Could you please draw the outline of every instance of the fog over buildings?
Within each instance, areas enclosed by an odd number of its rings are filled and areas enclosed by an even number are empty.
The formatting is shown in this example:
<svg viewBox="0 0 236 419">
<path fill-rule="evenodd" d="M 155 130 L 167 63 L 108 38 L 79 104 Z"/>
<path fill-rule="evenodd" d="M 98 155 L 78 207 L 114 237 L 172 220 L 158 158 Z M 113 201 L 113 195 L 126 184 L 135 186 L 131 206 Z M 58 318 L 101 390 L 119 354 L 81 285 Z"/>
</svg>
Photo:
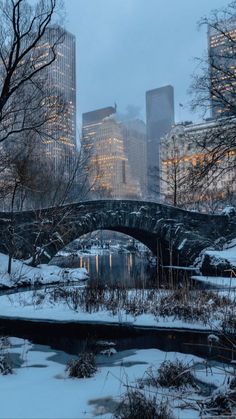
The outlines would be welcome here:
<svg viewBox="0 0 236 419">
<path fill-rule="evenodd" d="M 222 7 L 227 3 L 222 0 L 199 1 L 198 5 L 182 0 L 178 2 L 171 0 L 165 2 L 149 0 L 148 4 L 142 0 L 115 0 L 111 3 L 106 0 L 86 2 L 82 0 L 66 2 L 67 18 L 70 26 L 77 37 L 77 91 L 78 103 L 77 120 L 83 114 L 81 132 L 77 132 L 77 143 L 80 136 L 83 151 L 90 154 L 87 164 L 89 175 L 91 191 L 96 192 L 96 197 L 141 197 L 147 199 L 160 200 L 160 141 L 171 129 L 175 122 L 188 119 L 201 121 L 201 115 L 191 115 L 189 104 L 191 99 L 187 92 L 194 69 L 194 56 L 202 56 L 208 45 L 215 48 L 214 39 L 205 31 L 197 32 L 197 21 L 205 14 L 209 14 L 213 6 Z"/>
<path fill-rule="evenodd" d="M 201 17 L 209 15 L 212 10 L 228 5 L 228 0 L 201 0 L 197 1 L 183 0 L 71 0 L 65 0 L 66 16 L 66 27 L 77 37 L 77 78 L 78 118 L 81 124 L 82 113 L 117 103 L 117 112 L 124 114 L 129 104 L 137 109 L 137 117 L 145 120 L 145 92 L 166 85 L 173 85 L 175 93 L 176 120 L 196 120 L 199 116 L 190 113 L 188 106 L 190 99 L 187 92 L 189 88 L 192 74 L 198 67 L 198 63 L 194 58 L 201 57 L 208 49 L 206 27 L 199 30 L 197 25 Z M 183 104 L 184 108 L 179 108 L 179 103 Z"/>
</svg>

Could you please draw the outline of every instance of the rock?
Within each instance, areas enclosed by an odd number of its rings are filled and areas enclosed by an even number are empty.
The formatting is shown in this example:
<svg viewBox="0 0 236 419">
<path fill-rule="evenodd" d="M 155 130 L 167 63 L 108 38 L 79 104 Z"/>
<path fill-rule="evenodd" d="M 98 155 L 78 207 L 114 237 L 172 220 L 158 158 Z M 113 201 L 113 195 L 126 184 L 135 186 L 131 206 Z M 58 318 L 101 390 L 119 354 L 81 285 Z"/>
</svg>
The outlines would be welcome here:
<svg viewBox="0 0 236 419">
<path fill-rule="evenodd" d="M 118 352 L 113 348 L 108 348 L 110 349 L 106 349 L 102 351 L 100 351 L 100 354 L 103 355 L 109 356 L 109 357 Z"/>
<path fill-rule="evenodd" d="M 232 266 L 230 263 L 227 259 L 220 258 L 206 254 L 203 257 L 201 268 L 200 270 L 201 270 L 202 275 L 209 276 L 220 276 L 229 277 L 232 275 L 231 274 L 230 270 L 234 268 Z"/>
</svg>

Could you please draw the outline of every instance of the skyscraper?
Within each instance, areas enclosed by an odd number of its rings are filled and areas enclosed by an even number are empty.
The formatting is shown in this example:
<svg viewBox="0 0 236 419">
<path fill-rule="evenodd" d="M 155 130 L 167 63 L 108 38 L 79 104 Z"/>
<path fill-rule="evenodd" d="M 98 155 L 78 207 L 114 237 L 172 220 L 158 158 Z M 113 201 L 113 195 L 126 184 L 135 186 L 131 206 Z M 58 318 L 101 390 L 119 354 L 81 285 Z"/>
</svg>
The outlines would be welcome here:
<svg viewBox="0 0 236 419">
<path fill-rule="evenodd" d="M 58 43 L 56 48 L 57 54 L 55 61 L 48 67 L 44 70 L 46 74 L 47 81 L 49 88 L 49 95 L 54 95 L 60 97 L 65 106 L 63 113 L 55 114 L 55 118 L 51 118 L 47 128 L 49 135 L 43 141 L 43 146 L 41 149 L 44 154 L 53 161 L 54 168 L 56 173 L 63 170 L 64 175 L 68 177 L 73 163 L 73 157 L 76 150 L 76 61 L 75 36 L 68 32 L 63 30 L 63 34 L 62 41 Z M 59 37 L 62 31 L 61 27 L 49 27 L 46 32 L 41 46 L 39 46 L 47 56 L 49 46 L 54 44 Z M 52 89 L 52 94 L 50 89 Z"/>
<path fill-rule="evenodd" d="M 139 119 L 133 119 L 122 122 L 123 130 L 123 135 L 124 139 L 125 149 L 128 159 L 132 176 L 134 179 L 138 180 L 141 189 L 142 197 L 146 197 L 147 193 L 147 166 L 146 127 L 145 123 Z"/>
<path fill-rule="evenodd" d="M 211 112 L 213 118 L 225 116 L 229 116 L 236 113 L 236 98 L 235 100 L 236 92 L 236 18 L 232 18 L 230 19 L 215 23 L 214 25 L 208 27 L 208 46 L 209 68 L 209 83 L 211 102 Z"/>
<path fill-rule="evenodd" d="M 140 195 L 140 190 L 138 182 L 132 177 L 129 162 L 125 150 L 122 127 L 121 123 L 117 121 L 115 116 L 116 110 L 114 107 L 107 107 L 83 114 L 82 146 L 84 151 L 87 167 L 89 182 L 92 194 L 92 197 L 134 198 Z"/>
<path fill-rule="evenodd" d="M 151 90 L 146 92 L 146 111 L 147 133 L 147 178 L 148 196 L 152 199 L 160 199 L 160 140 L 170 129 L 174 122 L 174 90 L 172 86 L 168 85 L 163 87 Z"/>
</svg>

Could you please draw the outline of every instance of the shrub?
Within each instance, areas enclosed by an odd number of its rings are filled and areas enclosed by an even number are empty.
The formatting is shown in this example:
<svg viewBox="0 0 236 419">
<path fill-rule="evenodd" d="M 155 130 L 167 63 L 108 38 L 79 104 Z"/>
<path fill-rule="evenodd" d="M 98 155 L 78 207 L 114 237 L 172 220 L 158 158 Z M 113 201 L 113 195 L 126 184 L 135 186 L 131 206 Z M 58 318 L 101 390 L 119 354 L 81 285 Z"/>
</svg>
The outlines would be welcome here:
<svg viewBox="0 0 236 419">
<path fill-rule="evenodd" d="M 11 345 L 8 337 L 6 336 L 0 336 L 0 351 L 10 347 Z"/>
<path fill-rule="evenodd" d="M 230 315 L 225 316 L 225 317 L 221 324 L 223 331 L 226 333 L 234 334 L 236 331 L 236 315 L 233 313 L 228 314 Z"/>
<path fill-rule="evenodd" d="M 97 370 L 96 366 L 95 355 L 91 353 L 86 352 L 81 354 L 79 359 L 69 361 L 66 369 L 69 373 L 69 377 L 74 378 L 88 378 L 94 375 Z"/>
<path fill-rule="evenodd" d="M 236 390 L 236 377 L 233 377 L 231 380 L 230 385 L 230 389 Z"/>
<path fill-rule="evenodd" d="M 12 374 L 13 372 L 12 365 L 11 365 L 9 357 L 6 355 L 0 355 L 0 374 L 5 375 Z"/>
<path fill-rule="evenodd" d="M 218 395 L 214 395 L 208 400 L 207 401 L 204 406 L 204 413 L 210 414 L 214 415 L 214 417 L 218 416 L 219 417 L 225 417 L 230 415 L 230 417 L 234 417 L 235 416 L 231 416 L 232 412 L 232 401 L 230 397 L 226 394 L 216 394 Z"/>
<path fill-rule="evenodd" d="M 122 399 L 114 415 L 114 418 L 121 419 L 172 419 L 173 417 L 171 410 L 169 408 L 167 403 L 162 401 L 158 402 L 155 397 L 149 397 L 144 394 L 140 391 L 136 389 L 132 390 L 129 389 Z"/>
<path fill-rule="evenodd" d="M 194 386 L 194 379 L 192 375 L 189 370 L 190 366 L 178 360 L 174 362 L 168 361 L 163 362 L 160 366 L 157 372 L 157 377 L 155 381 L 162 387 L 174 387 L 178 388 L 184 386 L 190 385 Z"/>
</svg>

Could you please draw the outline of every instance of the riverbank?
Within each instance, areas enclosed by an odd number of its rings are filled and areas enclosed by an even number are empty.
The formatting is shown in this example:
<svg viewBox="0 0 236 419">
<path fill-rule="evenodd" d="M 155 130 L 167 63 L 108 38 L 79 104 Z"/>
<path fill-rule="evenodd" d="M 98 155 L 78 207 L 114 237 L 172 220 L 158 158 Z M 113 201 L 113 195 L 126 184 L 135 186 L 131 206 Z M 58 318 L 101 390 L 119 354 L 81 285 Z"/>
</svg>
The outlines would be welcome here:
<svg viewBox="0 0 236 419">
<path fill-rule="evenodd" d="M 12 260 L 12 267 L 11 274 L 7 274 L 8 260 L 8 256 L 4 254 L 0 253 L 0 290 L 18 288 L 30 286 L 65 283 L 85 281 L 89 278 L 87 270 L 84 268 L 61 268 L 57 266 L 53 265 L 42 264 L 35 267 L 30 266 L 24 261 L 19 260 L 15 259 Z"/>
<path fill-rule="evenodd" d="M 224 331 L 228 327 L 234 329 L 235 311 L 235 293 L 204 291 L 193 291 L 187 293 L 183 290 L 172 291 L 164 290 L 153 290 L 97 289 L 93 287 L 80 288 L 76 287 L 57 287 L 52 289 L 28 291 L 14 294 L 0 296 L 1 319 L 19 319 L 34 322 L 76 323 L 80 324 L 87 323 L 112 325 L 132 327 L 155 328 L 165 328 L 187 330 Z"/>
<path fill-rule="evenodd" d="M 208 285 L 217 289 L 221 289 L 236 290 L 236 276 L 229 277 L 215 276 L 206 276 L 194 275 L 190 278 L 193 279 L 193 280 L 203 284 Z"/>
</svg>

